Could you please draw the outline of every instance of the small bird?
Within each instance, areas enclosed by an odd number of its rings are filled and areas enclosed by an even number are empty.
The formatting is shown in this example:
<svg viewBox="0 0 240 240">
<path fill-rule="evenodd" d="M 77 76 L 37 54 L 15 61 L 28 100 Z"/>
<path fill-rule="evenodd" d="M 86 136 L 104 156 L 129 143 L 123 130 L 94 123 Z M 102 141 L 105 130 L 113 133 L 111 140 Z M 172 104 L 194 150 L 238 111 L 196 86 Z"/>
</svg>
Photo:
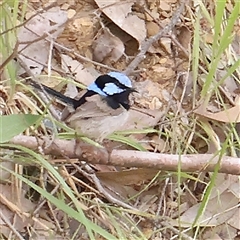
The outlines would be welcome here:
<svg viewBox="0 0 240 240">
<path fill-rule="evenodd" d="M 61 101 L 67 104 L 73 108 L 70 112 L 63 111 L 61 119 L 68 125 L 76 130 L 76 132 L 83 135 L 101 142 L 109 135 L 115 131 L 120 130 L 127 120 L 129 115 L 130 104 L 129 97 L 131 93 L 136 91 L 132 86 L 131 80 L 124 74 L 119 72 L 108 72 L 110 73 L 98 77 L 93 83 L 88 86 L 86 90 L 83 90 L 82 96 L 78 99 L 70 98 L 55 90 L 44 85 L 35 82 L 31 82 L 31 85 L 40 90 L 44 89 L 49 94 L 57 98 Z"/>
</svg>

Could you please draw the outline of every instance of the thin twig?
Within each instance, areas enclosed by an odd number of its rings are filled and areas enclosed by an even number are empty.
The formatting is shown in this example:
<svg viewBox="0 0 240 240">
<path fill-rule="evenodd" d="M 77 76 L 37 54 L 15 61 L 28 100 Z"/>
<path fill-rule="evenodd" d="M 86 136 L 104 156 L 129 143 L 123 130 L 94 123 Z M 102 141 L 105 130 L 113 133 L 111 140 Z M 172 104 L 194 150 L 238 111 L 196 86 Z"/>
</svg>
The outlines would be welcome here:
<svg viewBox="0 0 240 240">
<path fill-rule="evenodd" d="M 177 41 L 175 34 L 171 33 L 169 34 L 167 34 L 166 37 L 169 37 L 175 45 L 179 48 L 180 48 L 184 55 L 187 59 L 189 58 L 189 54 L 187 50 L 181 45 L 179 41 Z M 157 25 L 163 29 L 165 27 L 160 21 L 159 19 L 158 21 L 148 9 L 144 9 L 145 12 L 155 21 Z"/>
<path fill-rule="evenodd" d="M 176 237 L 172 237 L 171 239 L 175 239 L 175 238 L 179 239 L 188 240 L 193 240 L 193 238 L 192 238 L 186 234 L 182 231 L 181 231 L 170 224 L 171 223 L 165 222 L 161 222 L 160 224 L 166 228 L 170 229 L 172 232 L 176 234 Z M 170 222 L 173 219 L 169 219 Z"/>
<path fill-rule="evenodd" d="M 50 9 L 54 7 L 58 6 L 58 5 L 57 1 L 56 1 L 52 3 L 48 6 L 43 8 L 44 9 L 39 10 L 25 21 L 22 23 L 18 24 L 18 25 L 6 30 L 5 31 L 0 33 L 0 36 L 5 34 L 13 30 L 21 27 L 25 25 L 32 19 L 38 15 L 45 12 Z"/>
<path fill-rule="evenodd" d="M 166 196 L 166 189 L 169 183 L 169 178 L 170 177 L 166 178 L 165 183 L 162 189 L 161 190 L 161 197 L 159 198 L 159 202 L 158 207 L 156 213 L 157 216 L 161 215 L 160 214 L 161 209 L 162 211 L 162 205 L 163 201 Z"/>
<path fill-rule="evenodd" d="M 64 46 L 56 42 L 53 42 L 54 46 L 63 50 L 67 52 L 71 53 L 76 57 L 81 60 L 85 62 L 88 62 L 101 67 L 112 71 L 117 71 L 116 69 L 108 66 L 104 64 L 91 60 L 89 58 L 79 55 L 81 54 L 76 53 L 74 49 L 71 49 Z"/>
<path fill-rule="evenodd" d="M 152 45 L 154 43 L 167 34 L 174 28 L 177 23 L 177 22 L 179 19 L 186 3 L 186 0 L 182 0 L 181 3 L 180 7 L 178 8 L 172 18 L 171 22 L 163 28 L 160 32 L 146 40 L 146 41 L 142 43 L 141 49 L 137 56 L 135 58 L 129 65 L 124 72 L 126 75 L 130 75 L 144 58 L 145 58 L 145 55 L 148 50 Z"/>
<path fill-rule="evenodd" d="M 107 192 L 101 184 L 99 180 L 95 174 L 94 173 L 90 174 L 89 174 L 79 167 L 78 165 L 74 164 L 72 165 L 82 174 L 86 177 L 91 179 L 92 181 L 95 185 L 99 192 L 104 195 L 105 198 L 110 202 L 117 205 L 122 207 L 125 208 L 133 210 L 137 212 L 139 211 L 139 210 L 115 198 Z"/>
<path fill-rule="evenodd" d="M 34 75 L 29 68 L 25 63 L 20 57 L 17 57 L 18 62 L 23 69 L 25 70 L 29 77 L 30 75 L 31 79 L 37 83 L 39 82 L 37 78 Z M 49 103 L 49 99 L 51 99 L 49 96 L 47 99 L 46 95 L 47 97 L 48 95 L 44 89 L 42 87 L 42 91 L 43 92 L 39 91 L 38 92 L 39 97 L 43 100 L 44 103 L 48 105 Z M 54 118 L 59 121 L 60 119 L 59 115 L 56 111 L 55 108 L 50 105 L 49 108 L 49 110 Z"/>
<path fill-rule="evenodd" d="M 12 231 L 16 236 L 17 237 L 19 238 L 17 239 L 24 240 L 25 240 L 21 235 L 11 223 L 7 217 L 6 218 L 2 211 L 0 211 L 0 217 Z"/>
<path fill-rule="evenodd" d="M 13 48 L 11 55 L 10 53 L 10 57 L 9 55 L 0 66 L 0 75 L 6 65 L 14 58 L 17 56 L 17 50 L 19 46 L 19 42 L 17 41 L 14 47 L 14 50 Z"/>
</svg>

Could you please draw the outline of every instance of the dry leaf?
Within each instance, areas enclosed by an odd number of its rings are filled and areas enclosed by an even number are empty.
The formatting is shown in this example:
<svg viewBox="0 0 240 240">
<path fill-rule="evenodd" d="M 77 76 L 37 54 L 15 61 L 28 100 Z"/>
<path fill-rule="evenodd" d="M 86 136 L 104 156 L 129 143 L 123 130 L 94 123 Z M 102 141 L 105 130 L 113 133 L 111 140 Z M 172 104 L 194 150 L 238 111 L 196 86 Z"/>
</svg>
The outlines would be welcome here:
<svg viewBox="0 0 240 240">
<path fill-rule="evenodd" d="M 43 68 L 47 63 L 50 47 L 50 42 L 43 39 L 39 40 L 40 37 L 44 36 L 47 32 L 51 37 L 45 37 L 50 40 L 55 39 L 61 34 L 64 28 L 63 25 L 67 20 L 67 12 L 63 11 L 58 7 L 57 7 L 48 10 L 48 11 L 42 14 L 37 15 L 34 17 L 22 27 L 20 29 L 18 35 L 18 40 L 20 44 L 18 50 L 21 54 L 19 56 L 31 70 L 34 75 L 40 74 Z M 24 42 L 30 42 L 26 44 Z"/>
<path fill-rule="evenodd" d="M 33 211 L 35 209 L 36 205 L 29 200 L 25 198 L 25 194 L 23 190 L 19 189 L 16 192 L 16 188 L 12 185 L 6 185 L 0 184 L 0 210 L 2 214 L 6 217 L 8 221 L 13 222 L 14 222 L 14 228 L 19 232 L 23 231 L 25 227 L 29 224 L 30 218 L 25 218 L 26 214 L 21 214 L 24 213 L 29 213 Z M 8 233 L 9 235 L 10 231 L 10 230 L 4 220 L 0 217 L 0 225 L 1 233 L 3 234 L 9 239 Z"/>
<path fill-rule="evenodd" d="M 112 181 L 108 179 L 101 179 L 101 183 L 107 192 L 115 198 L 120 200 L 122 201 L 130 197 L 132 197 L 138 193 L 132 186 L 125 186 L 118 183 L 114 181 Z"/>
<path fill-rule="evenodd" d="M 235 176 L 238 178 L 237 181 L 236 181 L 229 186 L 228 190 L 232 193 L 238 198 L 240 199 L 240 184 L 239 180 L 240 181 L 238 176 Z M 240 162 L 240 159 L 239 160 Z"/>
<path fill-rule="evenodd" d="M 184 26 L 182 26 L 178 29 L 179 33 L 177 36 L 178 40 L 183 47 L 184 47 L 187 51 L 189 47 L 192 39 L 192 35 L 191 37 L 192 34 L 190 30 L 186 27 Z"/>
<path fill-rule="evenodd" d="M 3 168 L 7 168 L 6 169 L 14 171 L 15 167 L 15 164 L 13 162 L 9 161 L 4 161 L 4 159 L 1 159 L 0 166 L 0 180 L 1 184 L 3 182 L 8 182 L 6 181 L 10 180 L 11 174 L 10 172 L 3 169 Z"/>
<path fill-rule="evenodd" d="M 234 189 L 233 185 L 238 184 L 239 184 L 239 181 L 238 176 L 234 175 L 219 173 L 218 174 L 215 181 L 215 185 L 212 190 L 211 193 L 210 199 L 216 198 L 221 194 L 226 191 L 229 191 L 230 188 Z M 237 193 L 238 191 L 238 196 L 234 195 L 237 197 L 239 197 L 240 195 L 240 189 L 237 189 L 239 190 L 234 192 Z"/>
<path fill-rule="evenodd" d="M 203 233 L 202 237 L 198 238 L 201 239 L 222 240 L 232 239 L 237 240 L 236 235 L 237 237 L 237 230 L 225 223 L 218 226 L 214 227 L 214 229 L 209 227 L 210 228 L 205 228 L 204 232 Z"/>
<path fill-rule="evenodd" d="M 224 223 L 224 222 L 228 222 L 234 215 L 237 209 L 238 199 L 232 193 L 225 191 L 225 192 L 210 200 L 209 201 L 202 215 L 199 219 L 197 223 L 200 226 L 217 226 Z M 192 226 L 192 224 L 197 215 L 200 206 L 200 202 L 190 208 L 184 213 L 182 215 L 179 220 L 175 221 L 171 222 L 176 226 L 179 226 L 179 221 L 181 222 L 181 227 L 188 227 Z"/>
<path fill-rule="evenodd" d="M 117 37 L 112 34 L 107 27 L 103 29 L 103 34 L 98 37 L 93 44 L 93 59 L 96 61 L 101 62 L 106 58 L 108 58 L 110 61 L 117 62 L 121 57 L 124 53 L 125 49 L 123 42 Z"/>
<path fill-rule="evenodd" d="M 138 191 L 133 187 L 137 185 L 141 186 L 143 182 L 151 180 L 154 176 L 158 174 L 159 170 L 151 169 L 132 169 L 130 170 L 123 171 L 117 172 L 100 172 L 96 173 L 97 177 L 99 178 L 101 182 L 104 186 L 106 190 L 107 191 L 116 198 L 122 200 L 138 194 Z M 152 194 L 151 199 L 153 196 Z"/>
<path fill-rule="evenodd" d="M 129 117 L 127 122 L 122 127 L 119 131 L 132 130 L 136 129 L 138 130 L 142 129 L 156 126 L 159 121 L 163 115 L 163 112 L 162 112 L 158 110 L 152 110 L 148 109 L 145 113 L 143 108 L 141 111 L 141 109 L 137 110 L 131 109 L 129 111 Z"/>
<path fill-rule="evenodd" d="M 233 96 L 235 91 L 238 90 L 238 85 L 239 85 L 235 79 L 231 76 L 228 76 L 224 81 L 222 85 L 224 87 L 225 93 L 229 95 L 229 97 L 232 97 Z M 228 74 L 226 69 L 217 69 L 217 74 L 216 72 L 217 79 L 220 79 L 224 77 Z"/>
<path fill-rule="evenodd" d="M 25 198 L 23 190 L 22 192 L 17 192 L 13 185 L 6 185 L 0 184 L 0 206 L 2 202 L 2 204 L 7 206 L 10 209 L 15 212 L 21 213 L 22 212 L 29 212 L 33 210 L 35 206 L 36 205 L 29 200 Z"/>
<path fill-rule="evenodd" d="M 56 38 L 63 30 L 63 28 L 56 28 L 58 24 L 58 27 L 67 21 L 67 12 L 63 10 L 61 10 L 59 6 L 51 8 L 45 12 L 42 13 L 41 16 L 51 21 L 51 25 L 55 31 L 54 30 L 53 36 Z"/>
<path fill-rule="evenodd" d="M 145 181 L 149 181 L 150 180 L 157 174 L 158 174 L 159 170 L 153 169 L 144 169 L 138 168 L 140 169 L 132 169 L 124 171 L 116 172 L 98 172 L 96 173 L 97 177 L 101 180 L 106 180 L 113 181 L 119 184 L 127 186 L 135 184 L 136 185 L 138 185 Z"/>
<path fill-rule="evenodd" d="M 101 0 L 95 0 L 96 3 L 106 16 L 111 19 L 114 23 L 131 36 L 138 41 L 139 45 L 140 46 L 143 41 L 144 41 L 146 37 L 146 33 L 145 22 L 137 16 L 132 14 L 132 12 L 131 8 L 135 1 L 125 1 L 113 0 L 109 1 Z"/>
<path fill-rule="evenodd" d="M 61 55 L 62 63 L 62 67 L 64 71 L 69 72 L 70 69 L 71 71 L 71 73 L 75 76 L 75 80 L 87 86 L 93 82 L 99 75 L 99 74 L 95 69 L 91 68 L 85 68 L 81 63 L 76 60 L 73 60 L 70 56 L 62 54 Z"/>
<path fill-rule="evenodd" d="M 156 35 L 160 30 L 160 28 L 158 24 L 154 22 L 147 22 L 146 25 L 148 38 L 149 37 Z"/>
<path fill-rule="evenodd" d="M 239 230 L 238 231 L 240 230 L 240 223 L 239 219 L 240 213 L 240 208 L 238 208 L 235 210 L 235 214 L 232 216 L 233 217 L 229 219 L 228 224 L 234 228 Z"/>
<path fill-rule="evenodd" d="M 229 123 L 239 123 L 240 121 L 240 105 L 237 105 L 229 109 L 215 113 L 211 113 L 206 111 L 207 110 L 203 110 L 203 106 L 201 106 L 197 109 L 193 112 L 204 117 L 206 117 L 210 119 L 222 122 Z"/>
</svg>

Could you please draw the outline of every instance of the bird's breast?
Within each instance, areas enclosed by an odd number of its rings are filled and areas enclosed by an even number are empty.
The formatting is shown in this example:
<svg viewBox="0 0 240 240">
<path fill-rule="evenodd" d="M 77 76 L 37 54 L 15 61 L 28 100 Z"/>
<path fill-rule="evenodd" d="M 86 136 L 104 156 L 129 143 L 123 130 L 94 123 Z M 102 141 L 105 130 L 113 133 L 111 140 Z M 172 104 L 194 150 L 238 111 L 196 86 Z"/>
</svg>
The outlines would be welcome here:
<svg viewBox="0 0 240 240">
<path fill-rule="evenodd" d="M 129 112 L 125 110 L 118 115 L 98 116 L 93 117 L 89 118 L 77 118 L 69 122 L 69 125 L 73 128 L 79 133 L 85 135 L 90 138 L 96 139 L 97 141 L 101 141 L 113 132 L 122 130 L 123 125 L 125 124 L 129 116 Z"/>
</svg>

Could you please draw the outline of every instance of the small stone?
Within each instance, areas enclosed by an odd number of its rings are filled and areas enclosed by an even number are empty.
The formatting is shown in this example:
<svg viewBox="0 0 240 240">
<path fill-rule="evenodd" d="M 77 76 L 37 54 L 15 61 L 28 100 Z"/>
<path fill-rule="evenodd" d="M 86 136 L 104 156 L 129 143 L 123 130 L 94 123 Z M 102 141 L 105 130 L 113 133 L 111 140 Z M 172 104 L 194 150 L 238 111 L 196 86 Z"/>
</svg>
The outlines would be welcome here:
<svg viewBox="0 0 240 240">
<path fill-rule="evenodd" d="M 70 9 L 67 11 L 68 19 L 74 18 L 73 17 L 75 16 L 76 12 L 74 9 Z"/>
</svg>

